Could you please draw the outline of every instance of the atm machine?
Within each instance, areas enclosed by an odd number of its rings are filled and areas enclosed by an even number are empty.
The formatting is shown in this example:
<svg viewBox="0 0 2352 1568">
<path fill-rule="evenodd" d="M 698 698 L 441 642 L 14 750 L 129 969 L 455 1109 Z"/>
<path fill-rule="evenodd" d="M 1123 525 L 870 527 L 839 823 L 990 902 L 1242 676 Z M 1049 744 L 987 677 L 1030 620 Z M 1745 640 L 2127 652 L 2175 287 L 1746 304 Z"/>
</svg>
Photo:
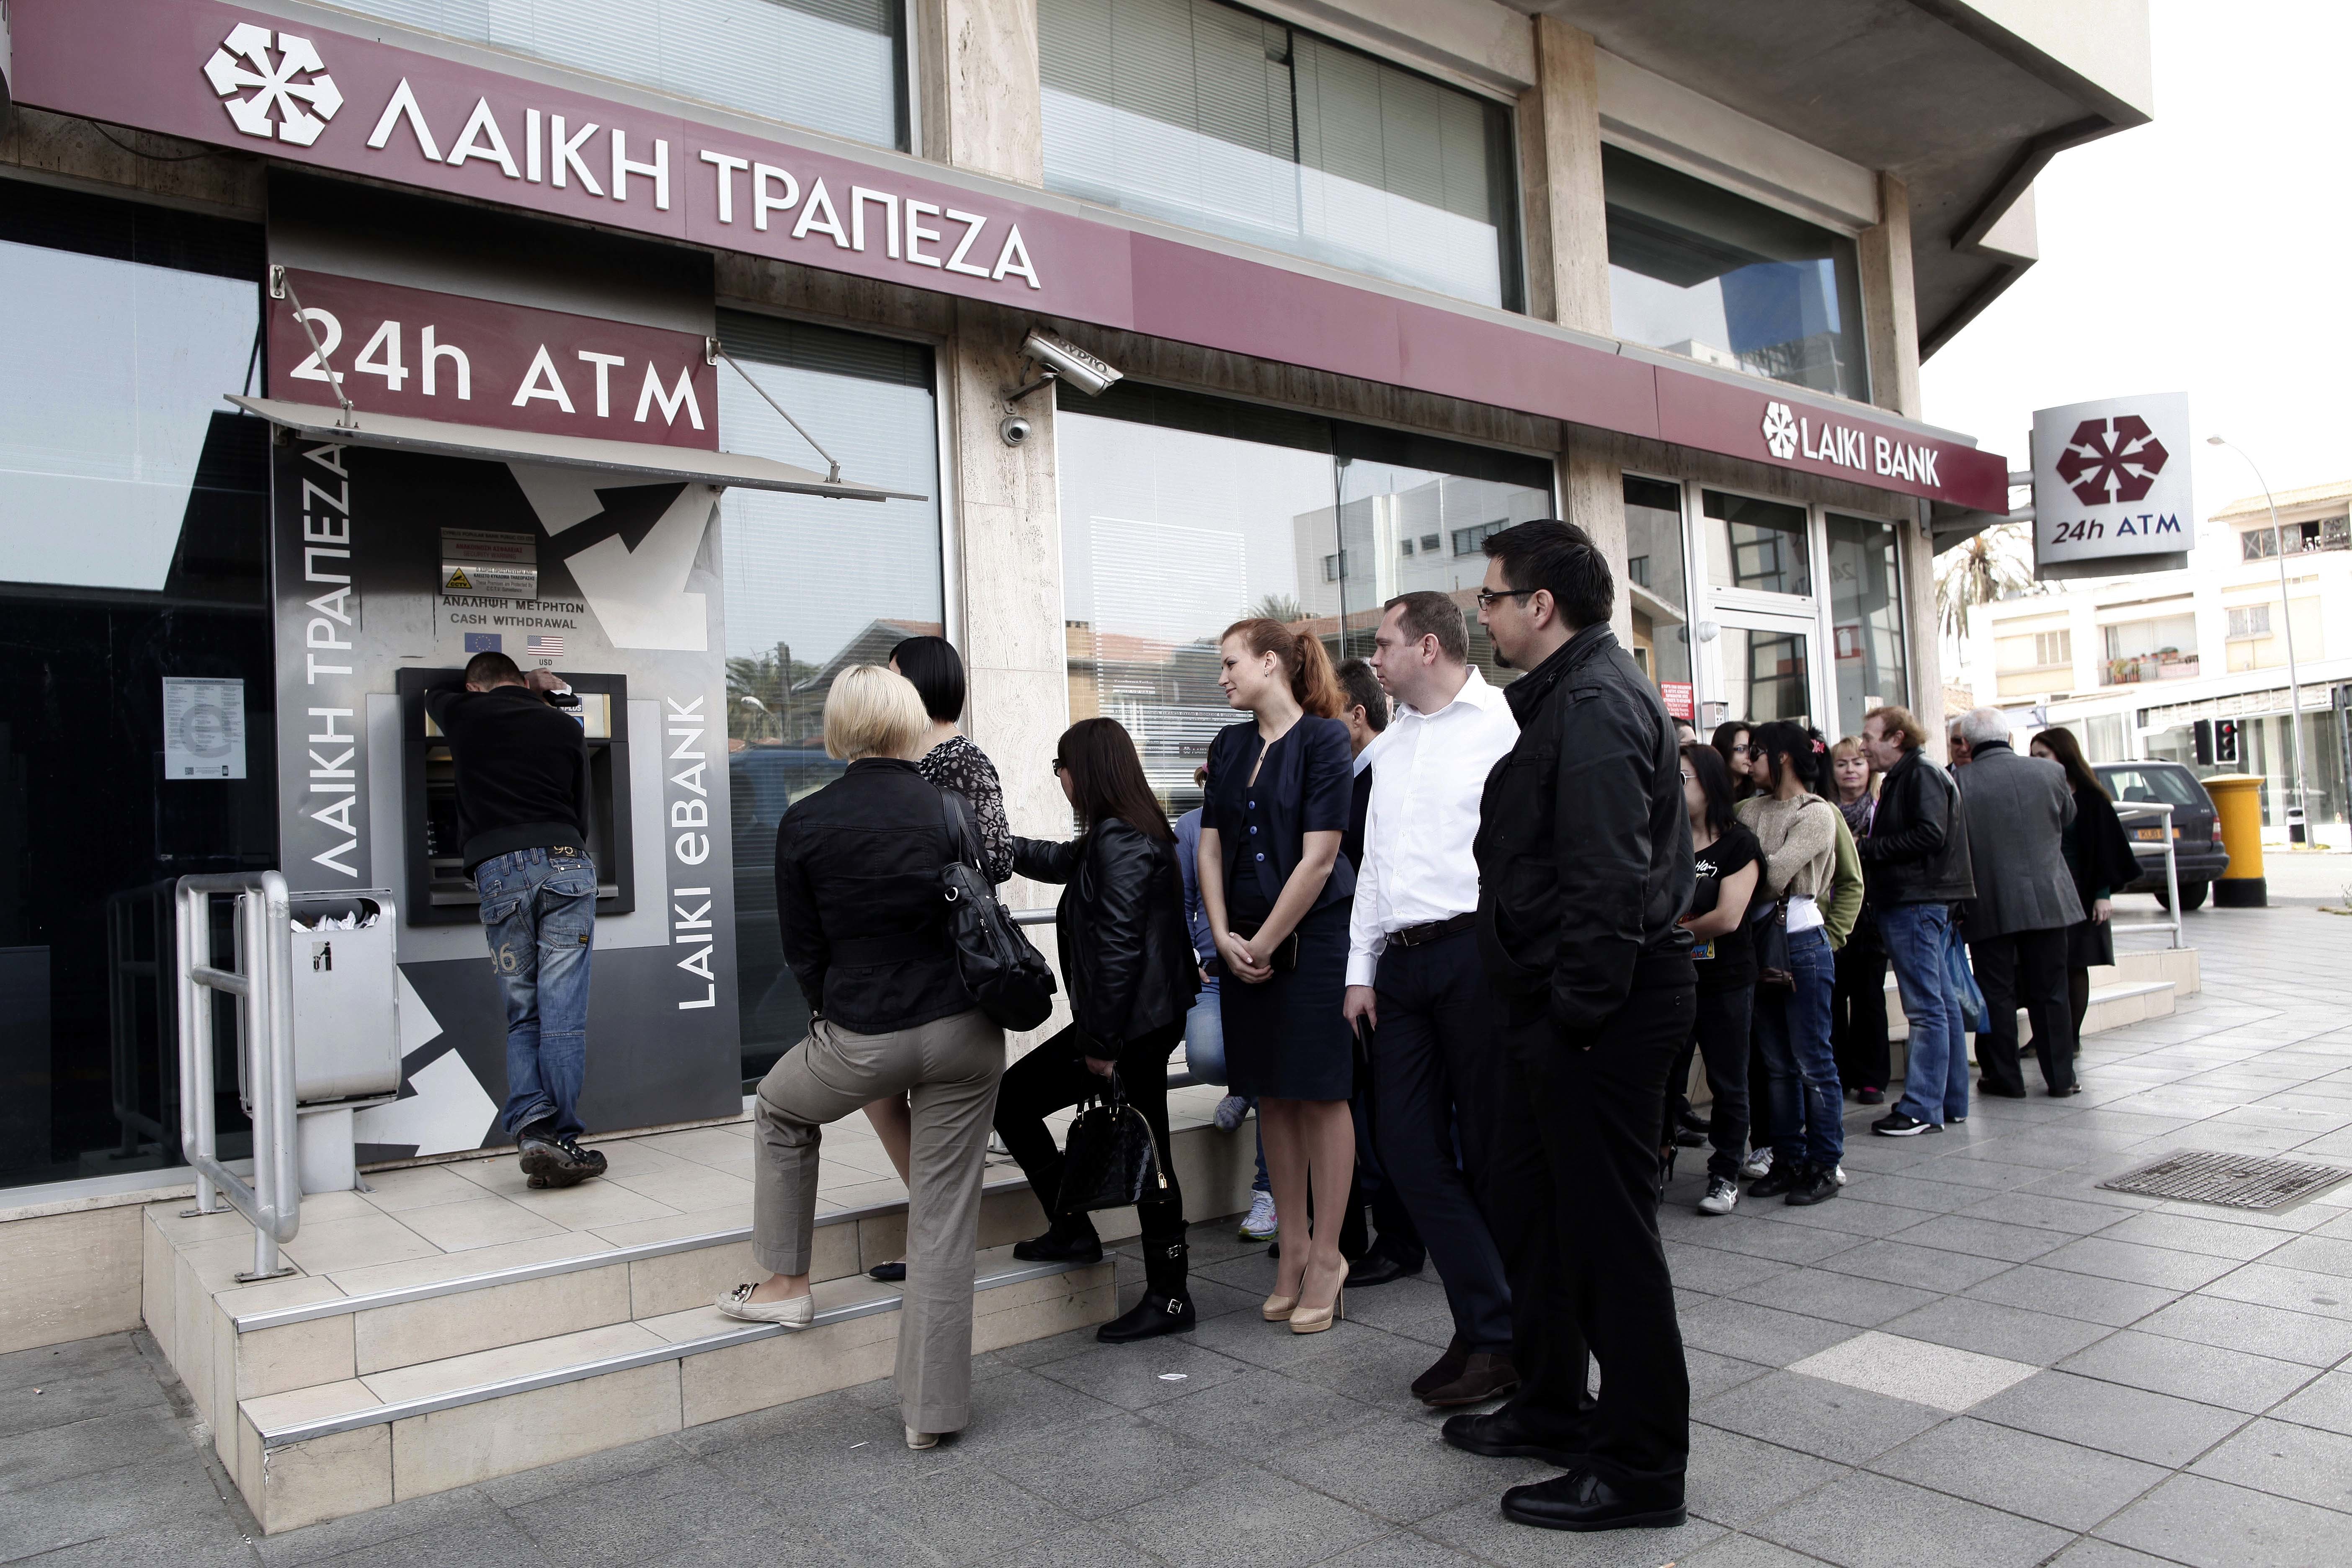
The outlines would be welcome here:
<svg viewBox="0 0 2352 1568">
<path fill-rule="evenodd" d="M 462 677 L 463 669 L 408 668 L 396 672 L 403 736 L 402 765 L 408 922 L 415 927 L 478 923 L 479 900 L 462 862 L 452 752 L 425 710 L 426 689 Z M 586 826 L 599 882 L 596 912 L 601 917 L 630 913 L 635 908 L 626 676 L 565 674 L 581 704 L 572 714 L 583 724 L 588 748 L 593 819 Z"/>
</svg>

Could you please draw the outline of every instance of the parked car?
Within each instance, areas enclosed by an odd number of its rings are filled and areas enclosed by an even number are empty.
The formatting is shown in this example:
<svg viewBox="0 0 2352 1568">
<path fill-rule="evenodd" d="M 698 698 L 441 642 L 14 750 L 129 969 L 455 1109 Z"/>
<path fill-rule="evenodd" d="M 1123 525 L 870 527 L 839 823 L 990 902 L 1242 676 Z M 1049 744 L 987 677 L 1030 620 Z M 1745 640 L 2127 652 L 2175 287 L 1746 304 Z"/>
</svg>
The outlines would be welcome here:
<svg viewBox="0 0 2352 1568">
<path fill-rule="evenodd" d="M 2230 858 L 2217 834 L 2217 813 L 2210 796 L 2190 769 L 2178 763 L 2150 760 L 2095 765 L 2094 769 L 2120 809 L 2135 803 L 2172 805 L 2171 826 L 2181 909 L 2193 911 L 2204 905 L 2212 881 L 2226 870 Z M 2137 817 L 2126 810 L 2122 813 L 2126 833 L 2131 837 L 2141 875 L 2121 892 L 2154 893 L 2162 903 L 2168 898 L 2162 823 L 2152 816 Z"/>
</svg>

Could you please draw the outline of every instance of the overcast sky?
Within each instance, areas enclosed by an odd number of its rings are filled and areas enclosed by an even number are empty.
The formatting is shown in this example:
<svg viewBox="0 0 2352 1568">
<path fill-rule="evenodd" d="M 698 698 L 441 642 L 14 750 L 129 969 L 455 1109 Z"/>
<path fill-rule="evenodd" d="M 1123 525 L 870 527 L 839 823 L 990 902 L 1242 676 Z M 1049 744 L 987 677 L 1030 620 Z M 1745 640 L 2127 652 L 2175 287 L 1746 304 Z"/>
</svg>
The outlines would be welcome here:
<svg viewBox="0 0 2352 1568">
<path fill-rule="evenodd" d="M 1927 419 L 1971 435 L 2022 469 L 2032 409 L 2109 396 L 2186 390 L 2194 424 L 2198 518 L 2258 489 L 2242 460 L 2202 441 L 2217 430 L 2247 448 L 2275 491 L 2352 478 L 2352 121 L 2348 122 L 2343 71 L 2352 57 L 2352 5 L 2255 0 L 2222 8 L 2193 0 L 2152 0 L 2155 121 L 2060 154 L 2037 182 L 2041 260 L 1922 369 Z"/>
</svg>

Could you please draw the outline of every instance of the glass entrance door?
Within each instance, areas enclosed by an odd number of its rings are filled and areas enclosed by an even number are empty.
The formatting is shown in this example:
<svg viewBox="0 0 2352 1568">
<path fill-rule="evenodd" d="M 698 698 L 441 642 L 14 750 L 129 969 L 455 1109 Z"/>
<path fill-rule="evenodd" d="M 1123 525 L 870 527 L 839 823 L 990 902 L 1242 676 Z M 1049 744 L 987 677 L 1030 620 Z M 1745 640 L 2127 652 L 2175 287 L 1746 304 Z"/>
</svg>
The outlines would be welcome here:
<svg viewBox="0 0 2352 1568">
<path fill-rule="evenodd" d="M 1810 622 L 1790 618 L 1750 616 L 1726 616 L 1718 636 L 1721 688 L 1727 717 L 1759 722 L 1781 719 L 1813 724 L 1823 710 L 1816 689 L 1815 626 Z"/>
</svg>

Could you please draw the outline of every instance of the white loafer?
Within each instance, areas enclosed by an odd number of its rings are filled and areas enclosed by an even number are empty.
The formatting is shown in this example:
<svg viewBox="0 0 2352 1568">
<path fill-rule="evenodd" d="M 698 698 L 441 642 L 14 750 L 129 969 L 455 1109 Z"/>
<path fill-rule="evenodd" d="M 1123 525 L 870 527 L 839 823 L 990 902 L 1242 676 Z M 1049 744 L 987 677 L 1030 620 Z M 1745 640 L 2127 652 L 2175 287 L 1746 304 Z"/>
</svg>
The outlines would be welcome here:
<svg viewBox="0 0 2352 1568">
<path fill-rule="evenodd" d="M 743 1321 L 777 1324 L 789 1329 L 806 1329 L 813 1325 L 814 1314 L 813 1293 L 773 1301 L 755 1301 L 751 1299 L 758 1285 L 748 1282 L 727 1290 L 718 1297 L 714 1305 L 725 1314 Z"/>
<path fill-rule="evenodd" d="M 938 1447 L 940 1435 L 922 1432 L 912 1426 L 904 1427 L 905 1439 L 908 1448 L 915 1450 L 924 1450 Z"/>
</svg>

